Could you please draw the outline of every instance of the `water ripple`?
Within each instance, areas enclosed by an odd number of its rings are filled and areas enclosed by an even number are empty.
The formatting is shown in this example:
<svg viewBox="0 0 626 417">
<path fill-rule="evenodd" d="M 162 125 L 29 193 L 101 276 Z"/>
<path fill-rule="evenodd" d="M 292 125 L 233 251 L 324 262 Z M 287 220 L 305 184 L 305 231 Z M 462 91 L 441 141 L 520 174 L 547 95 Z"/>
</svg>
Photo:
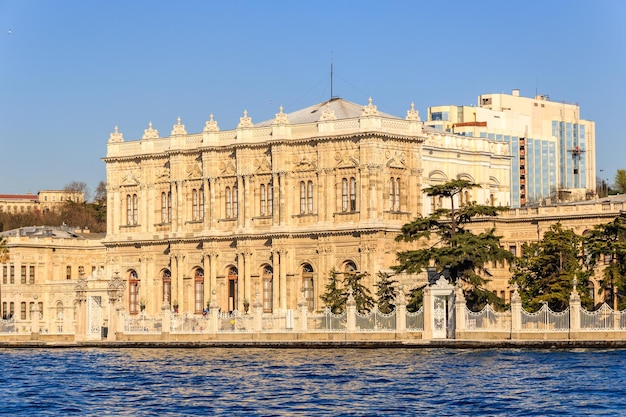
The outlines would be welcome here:
<svg viewBox="0 0 626 417">
<path fill-rule="evenodd" d="M 626 408 L 626 351 L 618 350 L 511 350 L 390 349 L 367 350 L 351 349 L 305 350 L 301 349 L 216 349 L 76 349 L 0 350 L 0 402 L 3 414 L 17 415 L 158 416 L 242 415 L 251 416 L 395 416 L 404 415 L 447 416 L 468 415 L 497 416 L 616 415 Z"/>
</svg>

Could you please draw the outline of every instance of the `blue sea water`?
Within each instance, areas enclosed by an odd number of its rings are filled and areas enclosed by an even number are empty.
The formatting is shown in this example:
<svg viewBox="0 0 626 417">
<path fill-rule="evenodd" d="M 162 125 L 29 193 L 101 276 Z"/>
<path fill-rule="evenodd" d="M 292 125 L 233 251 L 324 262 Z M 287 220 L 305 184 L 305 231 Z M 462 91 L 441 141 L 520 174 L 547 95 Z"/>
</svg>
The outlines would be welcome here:
<svg viewBox="0 0 626 417">
<path fill-rule="evenodd" d="M 626 350 L 543 350 L 363 349 L 258 349 L 254 348 L 144 349 L 0 349 L 0 414 L 16 416 L 352 416 L 576 416 L 626 415 Z"/>
</svg>

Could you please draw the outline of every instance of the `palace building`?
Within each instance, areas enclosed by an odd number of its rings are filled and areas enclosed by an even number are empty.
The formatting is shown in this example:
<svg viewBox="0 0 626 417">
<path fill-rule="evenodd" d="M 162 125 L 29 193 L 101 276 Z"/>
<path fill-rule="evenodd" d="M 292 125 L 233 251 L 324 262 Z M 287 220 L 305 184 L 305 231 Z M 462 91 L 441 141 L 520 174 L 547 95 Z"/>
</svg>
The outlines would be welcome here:
<svg viewBox="0 0 626 417">
<path fill-rule="evenodd" d="M 402 118 L 379 111 L 370 98 L 367 106 L 336 98 L 328 101 L 286 114 L 282 107 L 274 119 L 255 124 L 245 111 L 235 130 L 221 131 L 212 115 L 201 133 L 188 133 L 179 118 L 168 137 L 161 137 L 151 123 L 140 140 L 126 141 L 116 127 L 108 142 L 106 158 L 108 212 L 105 251 L 108 276 L 118 272 L 126 282 L 126 309 L 134 315 L 144 304 L 148 312 L 157 313 L 165 302 L 182 312 L 201 313 L 211 299 L 216 299 L 222 311 L 242 310 L 247 303 L 261 302 L 265 313 L 295 308 L 298 301 L 304 299 L 311 311 L 322 309 L 319 297 L 325 290 L 329 271 L 367 271 L 370 275 L 366 284 L 373 289 L 377 272 L 394 265 L 399 244 L 394 241 L 402 225 L 447 204 L 424 196 L 421 188 L 455 178 L 465 178 L 482 186 L 460 197 L 459 203 L 472 201 L 503 206 L 510 205 L 511 158 L 508 144 L 484 138 L 468 138 L 424 127 L 413 105 Z"/>
</svg>

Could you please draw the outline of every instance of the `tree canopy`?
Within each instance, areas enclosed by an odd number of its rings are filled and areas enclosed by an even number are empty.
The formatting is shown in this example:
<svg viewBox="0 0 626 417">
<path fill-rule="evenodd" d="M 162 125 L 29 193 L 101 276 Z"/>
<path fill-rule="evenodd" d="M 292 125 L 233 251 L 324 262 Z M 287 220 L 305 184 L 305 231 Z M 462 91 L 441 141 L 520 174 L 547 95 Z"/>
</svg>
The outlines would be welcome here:
<svg viewBox="0 0 626 417">
<path fill-rule="evenodd" d="M 470 308 L 480 308 L 487 303 L 502 305 L 504 301 L 485 288 L 489 273 L 486 267 L 492 261 L 510 261 L 514 256 L 500 246 L 500 237 L 495 235 L 494 228 L 475 234 L 467 229 L 467 225 L 477 216 L 496 216 L 506 208 L 467 203 L 458 208 L 454 207 L 455 197 L 465 191 L 479 186 L 467 180 L 457 179 L 422 190 L 429 196 L 443 197 L 449 200 L 451 208 L 440 208 L 427 217 L 419 217 L 402 227 L 401 232 L 396 241 L 412 242 L 423 239 L 430 245 L 426 248 L 403 251 L 397 254 L 398 265 L 392 268 L 398 272 L 417 273 L 425 271 L 432 263 L 439 272 L 448 269 L 452 283 L 462 282 L 466 299 Z M 415 289 L 408 294 L 419 296 L 420 292 Z M 414 301 L 409 297 L 409 305 Z"/>
<path fill-rule="evenodd" d="M 356 310 L 362 313 L 368 312 L 374 307 L 374 300 L 369 289 L 361 281 L 370 273 L 354 271 L 340 272 L 333 268 L 330 272 L 328 283 L 326 284 L 325 291 L 320 297 L 325 306 L 331 310 L 334 314 L 342 313 L 345 309 L 350 292 L 351 292 L 356 304 Z M 343 279 L 338 278 L 343 274 Z"/>
<path fill-rule="evenodd" d="M 579 289 L 588 287 L 590 273 L 584 269 L 581 257 L 582 249 L 582 238 L 572 230 L 563 228 L 561 224 L 557 223 L 544 233 L 542 240 L 537 242 L 527 243 L 522 246 L 522 255 L 515 260 L 511 284 L 517 284 L 523 306 L 533 311 L 539 309 L 542 302 L 547 302 L 549 307 L 555 311 L 563 311 L 569 306 L 569 299 L 573 286 L 573 279 L 577 280 Z M 587 292 L 581 291 L 581 303 L 589 308 L 592 302 Z"/>
<path fill-rule="evenodd" d="M 626 300 L 624 296 L 626 295 L 626 223 L 622 217 L 618 217 L 608 223 L 595 226 L 584 238 L 585 259 L 591 268 L 595 268 L 601 260 L 608 262 L 603 271 L 603 275 L 600 281 L 601 291 L 605 291 L 607 301 L 612 305 L 614 309 L 621 309 L 626 308 Z"/>
</svg>

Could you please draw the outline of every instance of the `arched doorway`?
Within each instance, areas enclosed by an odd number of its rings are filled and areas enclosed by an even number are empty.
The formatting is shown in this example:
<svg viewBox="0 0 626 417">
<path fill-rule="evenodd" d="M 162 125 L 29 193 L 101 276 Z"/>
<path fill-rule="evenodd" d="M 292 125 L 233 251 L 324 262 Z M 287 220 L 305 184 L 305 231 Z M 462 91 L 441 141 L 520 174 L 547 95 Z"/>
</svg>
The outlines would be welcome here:
<svg viewBox="0 0 626 417">
<path fill-rule="evenodd" d="M 268 265 L 264 265 L 262 274 L 263 294 L 263 312 L 270 313 L 273 311 L 273 271 L 272 267 Z"/>
<path fill-rule="evenodd" d="M 139 280 L 137 272 L 134 270 L 130 270 L 128 274 L 129 290 L 129 314 L 139 314 Z"/>
</svg>

